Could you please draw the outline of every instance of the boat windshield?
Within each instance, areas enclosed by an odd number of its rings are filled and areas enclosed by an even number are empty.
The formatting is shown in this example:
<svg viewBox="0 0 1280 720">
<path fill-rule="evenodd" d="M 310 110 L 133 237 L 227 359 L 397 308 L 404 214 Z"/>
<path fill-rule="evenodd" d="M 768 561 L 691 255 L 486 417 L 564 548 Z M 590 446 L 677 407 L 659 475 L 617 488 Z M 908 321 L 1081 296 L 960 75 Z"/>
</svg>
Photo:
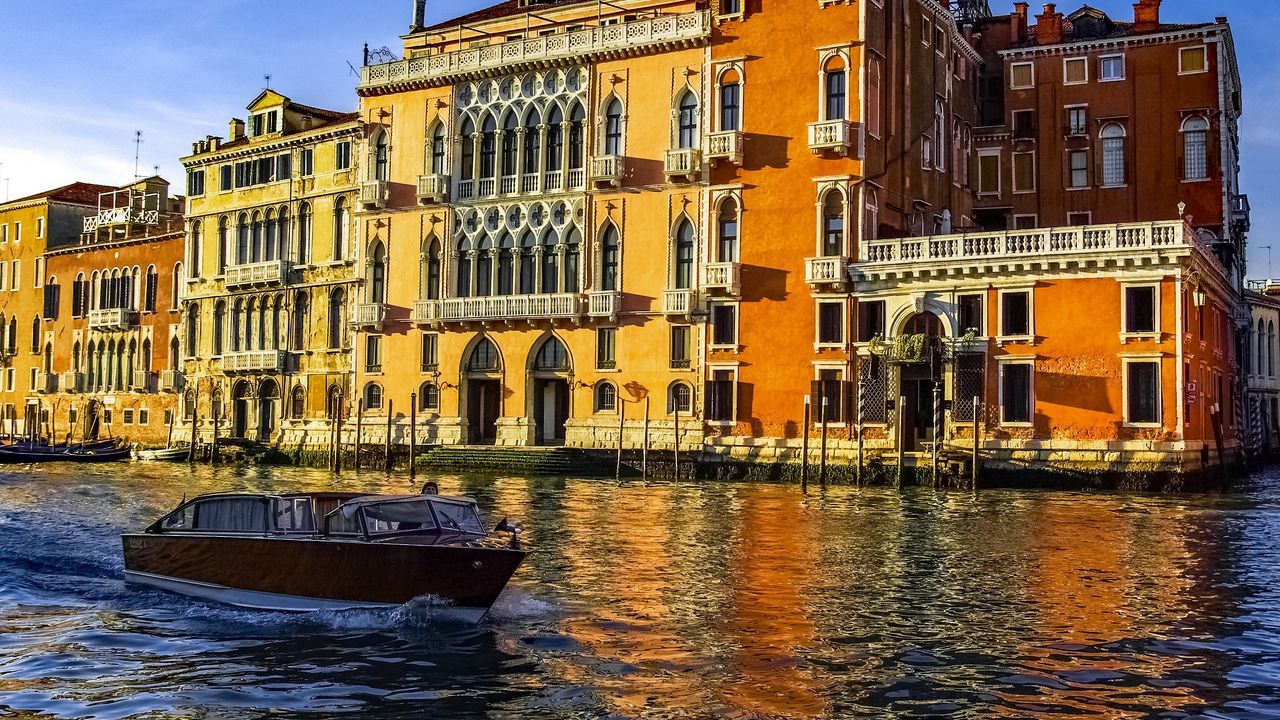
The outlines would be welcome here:
<svg viewBox="0 0 1280 720">
<path fill-rule="evenodd" d="M 433 499 L 431 503 L 435 510 L 442 529 L 471 534 L 484 535 L 485 531 L 484 526 L 477 512 L 473 506 L 464 504 L 447 502 Z"/>
<path fill-rule="evenodd" d="M 182 507 L 165 517 L 161 525 L 162 531 L 248 532 L 260 533 L 268 530 L 268 503 L 264 497 L 234 496 L 201 499 Z"/>
<path fill-rule="evenodd" d="M 427 500 L 414 499 L 410 500 L 368 504 L 363 507 L 367 531 L 370 535 L 425 530 L 434 530 L 437 526 Z"/>
<path fill-rule="evenodd" d="M 278 530 L 286 532 L 314 532 L 314 523 L 310 498 L 303 497 L 301 498 L 287 498 L 278 502 L 276 508 L 276 526 Z"/>
</svg>

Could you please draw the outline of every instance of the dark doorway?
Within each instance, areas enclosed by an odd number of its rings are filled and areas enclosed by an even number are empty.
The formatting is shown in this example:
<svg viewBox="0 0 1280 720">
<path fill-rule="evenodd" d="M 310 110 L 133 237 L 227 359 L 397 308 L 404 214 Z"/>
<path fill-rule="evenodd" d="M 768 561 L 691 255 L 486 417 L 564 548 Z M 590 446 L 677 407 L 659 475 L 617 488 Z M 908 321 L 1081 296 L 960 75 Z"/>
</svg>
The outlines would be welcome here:
<svg viewBox="0 0 1280 720">
<path fill-rule="evenodd" d="M 96 401 L 89 401 L 85 415 L 84 439 L 88 441 L 96 441 L 99 437 L 101 422 L 101 409 L 100 404 Z"/>
<path fill-rule="evenodd" d="M 903 335 L 915 335 L 924 336 L 923 346 L 919 357 L 902 365 L 900 379 L 901 394 L 905 399 L 903 423 L 904 437 L 902 451 L 907 452 L 919 452 L 927 449 L 926 444 L 936 441 L 934 389 L 942 388 L 943 368 L 940 338 L 944 334 L 941 322 L 937 315 L 924 311 L 910 318 L 903 328 Z"/>
<path fill-rule="evenodd" d="M 540 445 L 557 445 L 565 442 L 565 428 L 569 413 L 569 383 L 564 379 L 539 379 L 534 382 L 534 400 L 535 442 Z"/>
<path fill-rule="evenodd" d="M 279 400 L 279 387 L 274 380 L 267 379 L 262 383 L 259 395 L 258 439 L 262 442 L 268 442 L 276 429 L 276 417 Z"/>
<path fill-rule="evenodd" d="M 239 438 L 245 438 L 247 433 L 249 414 L 248 389 L 246 384 L 241 382 L 232 390 L 232 437 Z"/>
<path fill-rule="evenodd" d="M 473 444 L 494 444 L 497 438 L 497 420 L 501 412 L 501 382 L 497 380 L 481 380 L 473 379 L 468 381 L 468 441 Z"/>
</svg>

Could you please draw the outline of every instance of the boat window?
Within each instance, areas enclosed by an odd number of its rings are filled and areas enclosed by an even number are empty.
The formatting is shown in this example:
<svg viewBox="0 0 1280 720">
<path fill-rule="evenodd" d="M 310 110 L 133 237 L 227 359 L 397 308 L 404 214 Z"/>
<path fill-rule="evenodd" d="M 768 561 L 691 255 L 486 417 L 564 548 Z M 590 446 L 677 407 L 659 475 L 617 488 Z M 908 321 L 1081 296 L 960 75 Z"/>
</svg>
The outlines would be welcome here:
<svg viewBox="0 0 1280 720">
<path fill-rule="evenodd" d="M 364 510 L 367 533 L 374 534 L 413 531 L 428 529 L 435 529 L 436 525 L 429 506 L 425 499 L 365 505 Z"/>
<path fill-rule="evenodd" d="M 310 498 L 289 498 L 280 501 L 277 507 L 276 526 L 280 531 L 289 532 L 314 532 L 314 526 L 311 503 Z"/>
<path fill-rule="evenodd" d="M 465 533 L 482 535 L 486 534 L 484 527 L 476 511 L 472 506 L 445 502 L 433 501 L 433 506 L 442 529 Z"/>
<path fill-rule="evenodd" d="M 188 504 L 167 515 L 162 522 L 161 531 L 172 531 L 189 530 L 193 529 L 194 504 Z"/>
<path fill-rule="evenodd" d="M 326 533 L 339 535 L 350 534 L 358 535 L 362 533 L 357 515 L 353 512 L 346 512 L 344 508 L 340 507 L 328 513 L 326 520 Z"/>
<path fill-rule="evenodd" d="M 226 532 L 265 532 L 268 526 L 267 505 L 262 498 L 250 497 L 234 497 L 203 500 L 195 503 L 194 517 L 191 530 Z"/>
</svg>

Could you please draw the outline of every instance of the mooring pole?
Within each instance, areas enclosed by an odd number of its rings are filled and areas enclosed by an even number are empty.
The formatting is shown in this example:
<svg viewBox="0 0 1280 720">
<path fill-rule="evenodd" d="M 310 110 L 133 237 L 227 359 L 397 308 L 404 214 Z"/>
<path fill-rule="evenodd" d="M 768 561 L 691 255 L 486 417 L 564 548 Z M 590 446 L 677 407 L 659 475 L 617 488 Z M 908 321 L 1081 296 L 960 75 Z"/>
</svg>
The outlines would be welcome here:
<svg viewBox="0 0 1280 720">
<path fill-rule="evenodd" d="M 649 426 L 650 398 L 646 396 L 644 402 L 643 432 L 642 443 L 642 478 L 647 478 L 647 455 L 649 447 Z"/>
<path fill-rule="evenodd" d="M 937 487 L 939 478 L 939 450 L 944 437 L 943 418 L 944 414 L 941 383 L 935 383 L 933 390 L 933 409 L 934 413 L 933 422 L 934 433 L 932 452 L 932 480 L 934 487 Z"/>
<path fill-rule="evenodd" d="M 211 407 L 212 441 L 210 453 L 210 465 L 218 463 L 218 442 L 220 425 L 222 414 L 215 403 Z"/>
<path fill-rule="evenodd" d="M 971 481 L 972 489 L 976 490 L 978 486 L 979 472 L 980 423 L 979 421 L 980 399 L 977 395 L 973 397 L 973 444 L 971 462 Z"/>
<path fill-rule="evenodd" d="M 409 472 L 411 481 L 416 477 L 415 459 L 416 455 L 416 418 L 417 392 L 411 393 L 410 421 L 409 440 Z"/>
<path fill-rule="evenodd" d="M 357 403 L 357 422 L 353 464 L 354 470 L 358 471 L 362 468 L 361 460 L 363 420 L 363 397 Z"/>
<path fill-rule="evenodd" d="M 821 421 L 821 448 L 820 471 L 820 485 L 825 491 L 827 484 L 827 447 L 828 425 L 827 415 L 828 407 L 828 398 L 823 396 L 820 413 Z"/>
<path fill-rule="evenodd" d="M 387 423 L 385 445 L 385 470 L 389 473 L 392 469 L 392 442 L 393 420 L 393 400 L 387 400 Z"/>
<path fill-rule="evenodd" d="M 336 398 L 326 398 L 327 413 L 330 426 L 328 432 L 330 440 L 330 448 L 328 454 L 328 467 L 331 471 L 334 470 L 334 458 L 336 442 Z"/>
<path fill-rule="evenodd" d="M 336 419 L 335 466 L 335 472 L 341 472 L 341 452 L 343 408 L 345 394 L 340 391 L 337 397 L 337 406 L 335 415 Z"/>
<path fill-rule="evenodd" d="M 615 395 L 619 416 L 619 430 L 616 465 L 615 472 L 615 479 L 620 481 L 623 450 L 623 438 L 625 430 L 625 401 L 619 395 Z"/>
<path fill-rule="evenodd" d="M 680 425 L 679 418 L 680 412 L 678 398 L 676 395 L 674 405 L 674 440 L 673 449 L 675 479 L 680 479 L 679 446 L 679 441 Z"/>
<path fill-rule="evenodd" d="M 802 493 L 807 493 L 809 456 L 809 440 L 811 420 L 811 399 L 809 395 L 804 395 L 802 442 L 802 463 L 801 471 Z"/>
<path fill-rule="evenodd" d="M 906 458 L 906 429 L 904 420 L 906 400 L 905 396 L 900 395 L 898 399 L 897 415 L 896 419 L 897 423 L 897 427 L 896 434 L 898 438 L 898 455 L 897 486 L 901 486 Z"/>
<path fill-rule="evenodd" d="M 175 411 L 170 414 L 170 420 L 168 426 L 168 431 L 166 445 L 166 449 L 172 449 L 174 425 L 176 418 L 176 408 Z"/>
<path fill-rule="evenodd" d="M 191 425 L 191 433 L 189 446 L 188 459 L 189 464 L 195 463 L 198 427 L 198 414 L 199 383 L 197 382 L 193 394 L 193 401 Z"/>
<path fill-rule="evenodd" d="M 863 411 L 862 405 L 864 400 L 862 393 L 862 385 L 859 378 L 856 393 L 856 429 L 857 433 L 856 444 L 856 460 L 857 464 L 856 473 L 856 481 L 858 485 L 862 485 L 863 481 L 864 466 Z"/>
</svg>

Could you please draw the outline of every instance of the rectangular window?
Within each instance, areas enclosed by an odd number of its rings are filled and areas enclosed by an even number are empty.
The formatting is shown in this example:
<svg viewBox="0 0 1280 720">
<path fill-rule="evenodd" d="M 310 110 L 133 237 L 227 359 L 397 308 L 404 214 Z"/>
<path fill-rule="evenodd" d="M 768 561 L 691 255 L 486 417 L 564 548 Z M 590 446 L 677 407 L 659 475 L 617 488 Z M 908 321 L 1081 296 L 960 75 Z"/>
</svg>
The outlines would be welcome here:
<svg viewBox="0 0 1280 720">
<path fill-rule="evenodd" d="M 16 378 L 16 368 L 8 368 L 6 372 L 6 392 L 12 392 L 15 390 Z M 12 411 L 10 405 L 10 413 Z"/>
<path fill-rule="evenodd" d="M 1082 211 L 1078 212 L 1069 212 L 1067 215 L 1067 222 L 1068 226 L 1077 227 L 1087 226 L 1092 224 L 1092 220 L 1091 211 Z"/>
<path fill-rule="evenodd" d="M 1068 158 L 1068 187 L 1075 189 L 1084 188 L 1088 187 L 1089 178 L 1088 165 L 1088 151 L 1084 150 L 1071 150 L 1067 152 Z"/>
<path fill-rule="evenodd" d="M 616 352 L 616 328 L 598 328 L 596 334 L 596 369 L 601 370 L 613 370 L 617 369 Z"/>
<path fill-rule="evenodd" d="M 14 235 L 13 239 L 15 243 L 21 242 L 22 238 L 22 222 L 14 222 Z"/>
<path fill-rule="evenodd" d="M 825 120 L 829 121 L 846 119 L 846 100 L 847 96 L 846 83 L 846 73 L 844 69 L 829 71 L 825 73 Z"/>
<path fill-rule="evenodd" d="M 21 267 L 20 260 L 12 260 L 11 285 L 10 290 L 15 292 L 20 289 L 20 271 Z"/>
<path fill-rule="evenodd" d="M 275 180 L 280 181 L 289 179 L 291 176 L 291 165 L 292 157 L 290 153 L 285 153 L 278 156 L 276 160 Z"/>
<path fill-rule="evenodd" d="M 1031 335 L 1030 312 L 1030 291 L 1016 291 L 1001 293 L 1001 335 L 1005 337 L 1027 337 Z"/>
<path fill-rule="evenodd" d="M 1066 119 L 1065 134 L 1068 136 L 1084 136 L 1088 134 L 1087 125 L 1087 106 L 1066 107 Z"/>
<path fill-rule="evenodd" d="M 366 336 L 365 361 L 365 372 L 376 373 L 382 371 L 382 366 L 380 354 L 381 336 L 374 335 Z"/>
<path fill-rule="evenodd" d="M 670 326 L 670 349 L 669 356 L 671 369 L 688 369 L 690 365 L 690 328 L 686 326 Z"/>
<path fill-rule="evenodd" d="M 1068 85 L 1083 84 L 1088 83 L 1088 62 L 1087 58 L 1080 57 L 1078 58 L 1068 58 L 1063 60 L 1064 84 Z"/>
<path fill-rule="evenodd" d="M 1207 71 L 1207 56 L 1205 46 L 1185 47 L 1179 50 L 1179 74 L 1186 74 L 1201 73 Z"/>
<path fill-rule="evenodd" d="M 188 171 L 187 184 L 187 192 L 189 197 L 196 197 L 204 195 L 205 172 L 201 170 Z"/>
<path fill-rule="evenodd" d="M 817 340 L 819 345 L 843 345 L 845 341 L 844 324 L 844 302 L 819 302 L 818 307 L 818 325 Z"/>
<path fill-rule="evenodd" d="M 1001 193 L 1000 163 L 1001 159 L 999 149 L 993 150 L 980 150 L 978 160 L 978 194 L 986 194 L 997 195 Z"/>
<path fill-rule="evenodd" d="M 1027 424 L 1033 421 L 1033 406 L 1032 383 L 1033 365 L 1029 363 L 1000 363 L 1001 422 L 1005 424 Z"/>
<path fill-rule="evenodd" d="M 138 418 L 137 425 L 149 425 L 149 410 L 145 408 L 138 410 Z"/>
<path fill-rule="evenodd" d="M 1099 61 L 1099 80 L 1103 82 L 1119 81 L 1125 79 L 1125 57 L 1121 55 L 1102 56 Z"/>
<path fill-rule="evenodd" d="M 1124 332 L 1132 334 L 1149 334 L 1157 332 L 1157 286 L 1124 287 L 1124 303 L 1125 307 L 1124 322 Z"/>
<path fill-rule="evenodd" d="M 857 334 L 858 342 L 864 343 L 869 342 L 875 338 L 884 336 L 885 316 L 885 301 L 859 301 L 858 306 L 858 330 Z"/>
<path fill-rule="evenodd" d="M 113 425 L 113 410 L 109 408 L 105 408 L 103 412 L 103 423 L 106 425 Z"/>
<path fill-rule="evenodd" d="M 728 16 L 738 15 L 742 13 L 741 0 L 722 0 L 721 7 L 721 15 Z"/>
<path fill-rule="evenodd" d="M 935 155 L 933 138 L 928 135 L 923 135 L 921 142 L 921 165 L 922 169 L 932 169 Z"/>
<path fill-rule="evenodd" d="M 734 402 L 735 398 L 735 384 L 733 371 L 727 370 L 718 370 L 713 373 L 712 379 L 707 382 L 706 403 L 706 416 L 708 421 L 715 422 L 733 422 L 735 418 Z"/>
<path fill-rule="evenodd" d="M 134 409 L 124 409 L 122 412 L 122 421 L 124 425 L 132 425 L 134 422 Z"/>
<path fill-rule="evenodd" d="M 1023 63 L 1013 63 L 1010 68 L 1010 85 L 1011 89 L 1031 89 L 1034 85 L 1034 64 L 1029 62 Z"/>
<path fill-rule="evenodd" d="M 314 173 L 314 150 L 311 148 L 304 148 L 300 154 L 300 160 L 299 175 L 302 177 L 311 177 Z"/>
<path fill-rule="evenodd" d="M 932 23 L 928 16 L 922 16 L 921 21 L 921 41 L 924 46 L 929 46 L 930 44 L 932 33 Z"/>
<path fill-rule="evenodd" d="M 435 372 L 439 367 L 438 346 L 439 335 L 432 333 L 424 333 L 422 337 L 421 346 L 421 370 L 424 372 Z"/>
<path fill-rule="evenodd" d="M 1035 169 L 1035 154 L 1031 152 L 1013 153 L 1013 192 L 1034 192 L 1036 188 Z"/>
<path fill-rule="evenodd" d="M 224 165 L 219 168 L 220 176 L 220 190 L 223 192 L 227 192 L 233 190 L 233 167 L 230 165 Z"/>
<path fill-rule="evenodd" d="M 0 225 L 0 243 L 7 243 L 8 241 L 9 228 L 8 224 Z"/>
<path fill-rule="evenodd" d="M 1034 214 L 1018 214 L 1013 216 L 1015 230 L 1031 230 L 1038 227 L 1038 215 Z"/>
<path fill-rule="evenodd" d="M 711 307 L 712 330 L 712 344 L 721 347 L 737 345 L 737 327 L 736 306 L 731 304 L 718 304 Z"/>
<path fill-rule="evenodd" d="M 737 83 L 727 83 L 721 87 L 721 131 L 736 131 L 741 129 L 740 122 L 740 99 L 741 85 Z"/>
<path fill-rule="evenodd" d="M 335 166 L 337 170 L 345 170 L 350 168 L 351 164 L 351 141 L 343 141 L 337 143 L 335 147 Z"/>
<path fill-rule="evenodd" d="M 960 320 L 959 330 L 963 335 L 971 332 L 976 336 L 985 336 L 985 327 L 983 321 L 983 296 L 976 294 L 963 295 L 958 298 L 959 322 Z"/>
<path fill-rule="evenodd" d="M 1015 110 L 1012 114 L 1012 127 L 1014 139 L 1034 139 L 1037 133 L 1036 110 Z"/>
<path fill-rule="evenodd" d="M 811 389 L 812 419 L 816 424 L 825 421 L 829 423 L 839 423 L 848 422 L 850 418 L 851 400 L 848 384 L 843 381 L 841 371 L 837 369 L 820 369 L 818 375 L 818 379 L 813 381 Z"/>
<path fill-rule="evenodd" d="M 41 240 L 44 236 L 45 226 L 45 219 L 42 217 L 36 219 L 36 238 Z"/>
<path fill-rule="evenodd" d="M 1160 363 L 1154 360 L 1148 361 L 1126 361 L 1126 424 L 1157 425 L 1161 424 L 1160 379 Z"/>
</svg>

